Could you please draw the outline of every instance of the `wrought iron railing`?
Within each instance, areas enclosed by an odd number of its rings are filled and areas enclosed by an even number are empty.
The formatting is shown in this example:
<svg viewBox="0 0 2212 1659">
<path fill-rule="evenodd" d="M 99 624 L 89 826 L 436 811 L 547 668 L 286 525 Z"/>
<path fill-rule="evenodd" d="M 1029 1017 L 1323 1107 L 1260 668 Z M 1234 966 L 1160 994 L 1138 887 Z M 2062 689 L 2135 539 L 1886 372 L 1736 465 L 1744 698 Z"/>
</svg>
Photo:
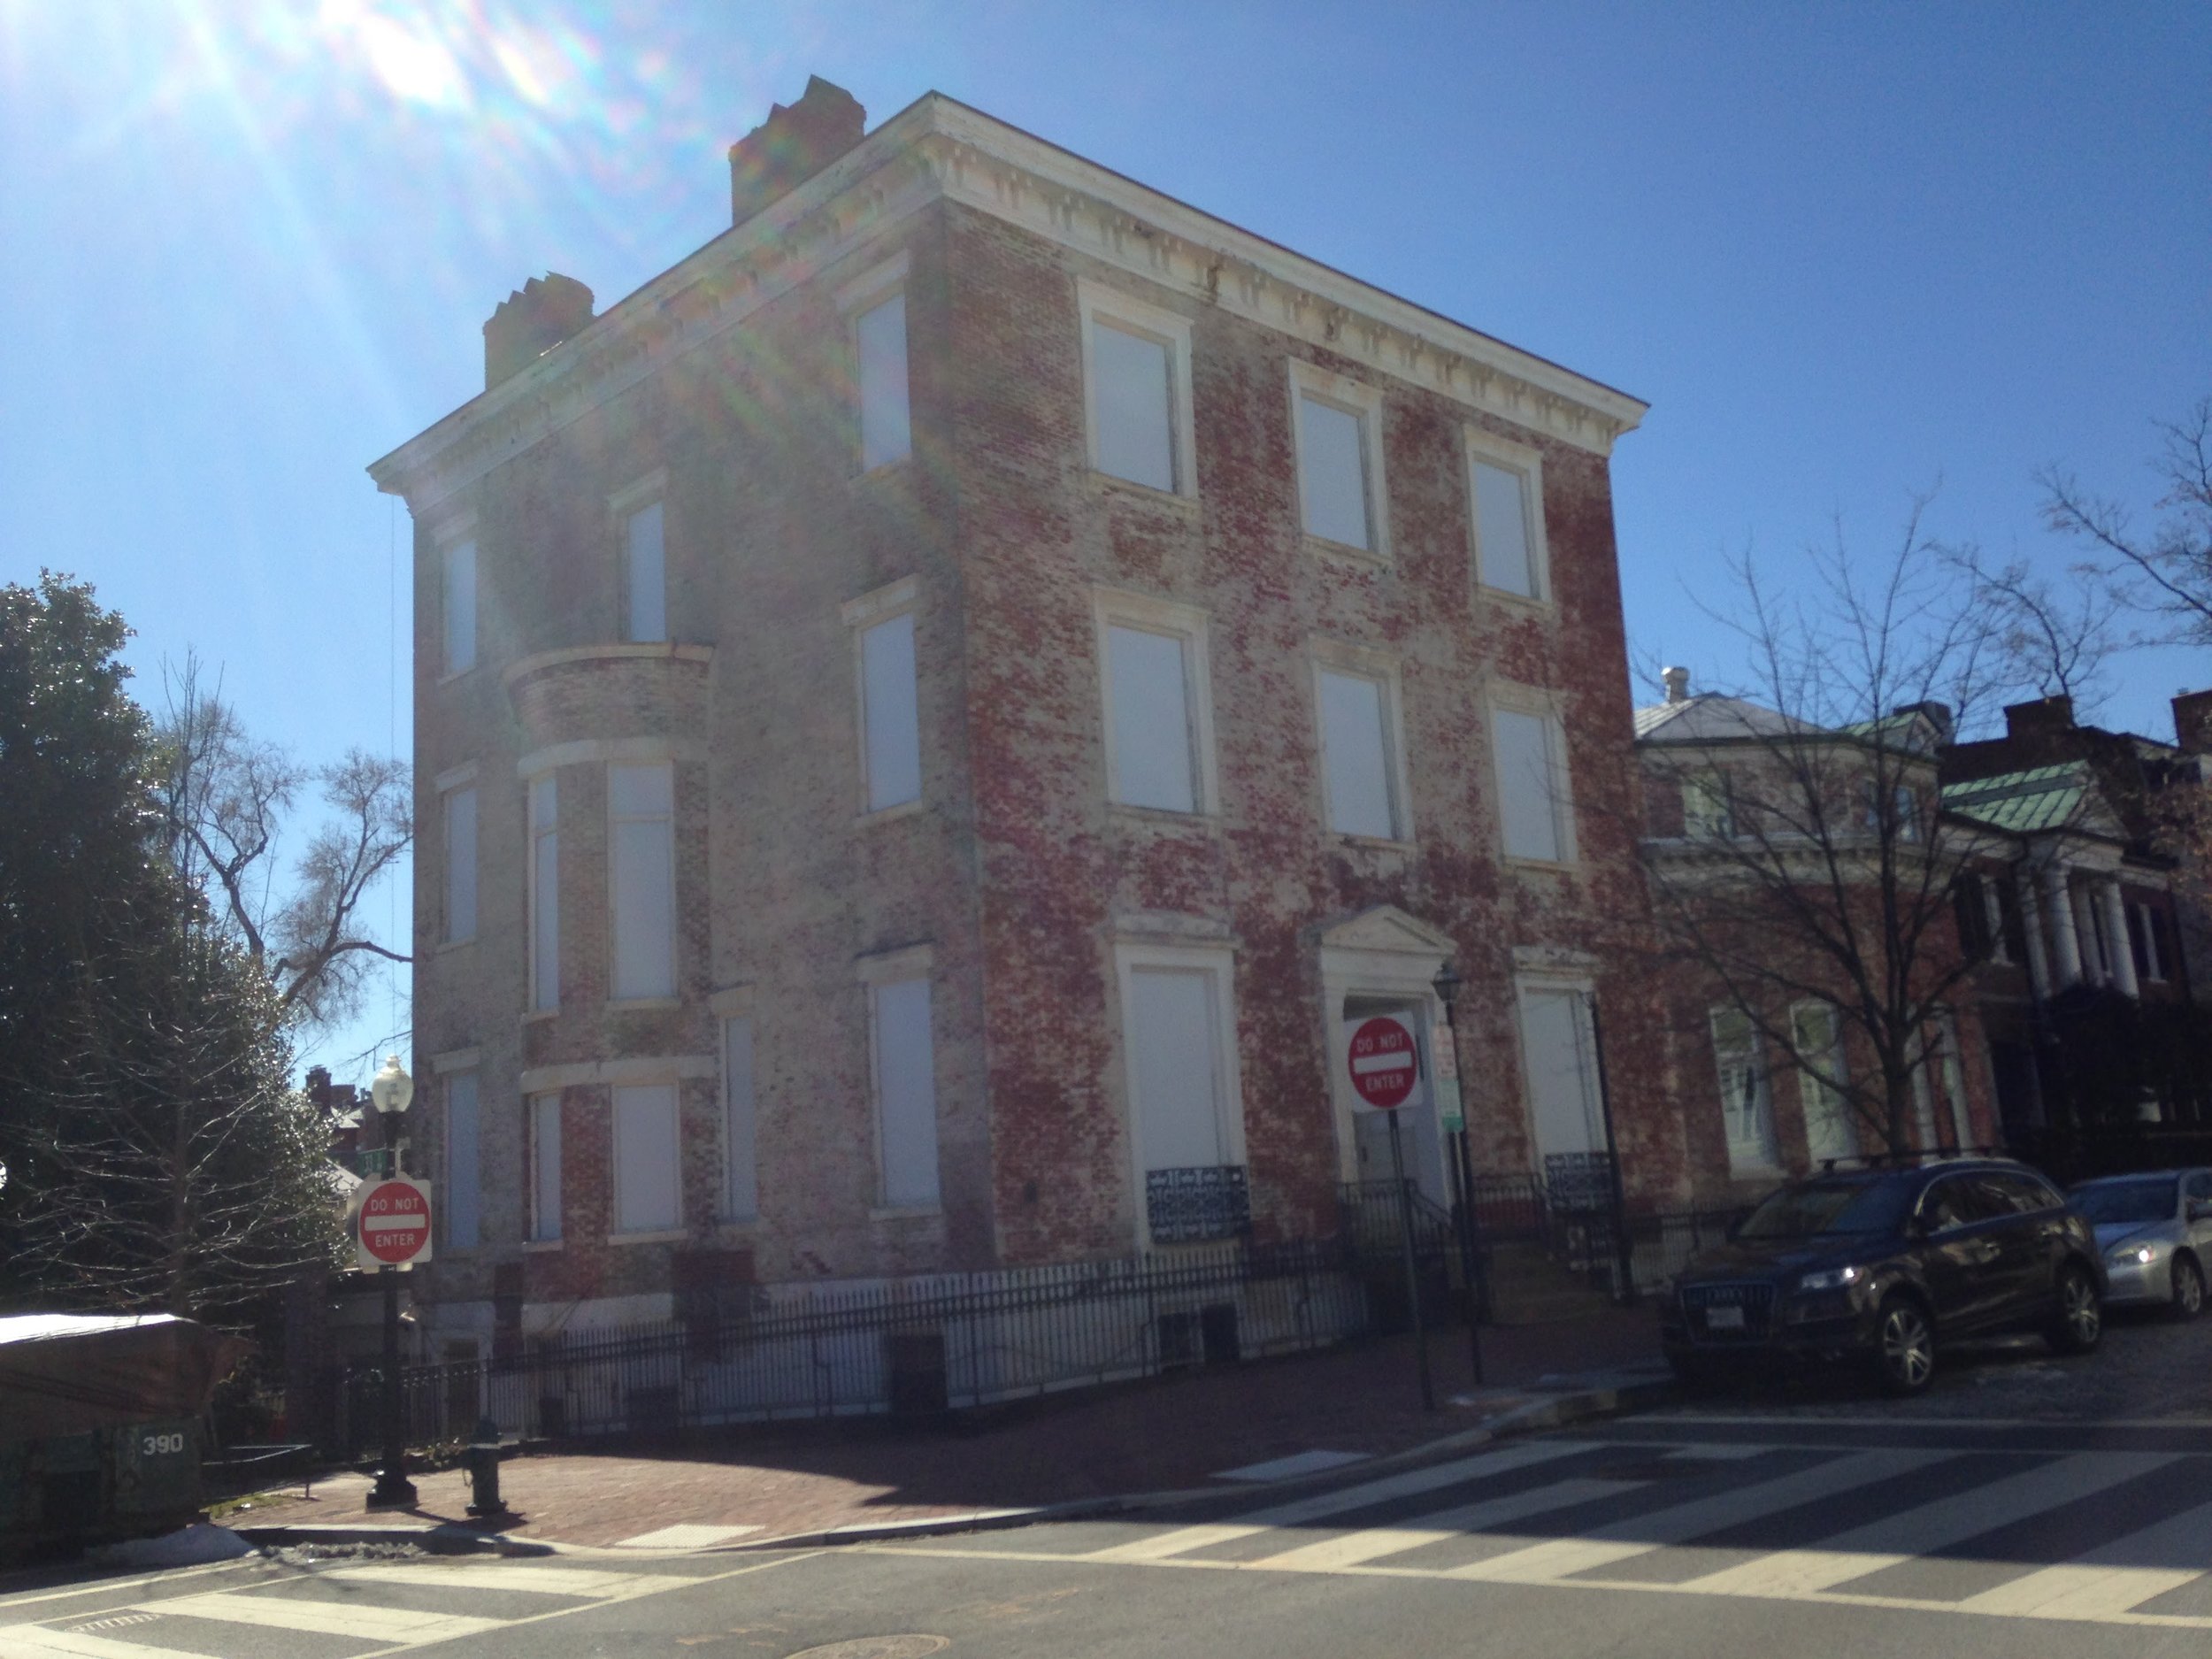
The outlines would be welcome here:
<svg viewBox="0 0 2212 1659">
<path fill-rule="evenodd" d="M 1146 1179 L 1147 1225 L 1151 1240 L 1159 1245 L 1213 1241 L 1240 1237 L 1251 1229 L 1250 1203 L 1246 1169 L 1240 1165 L 1220 1165 L 1148 1170 Z"/>
</svg>

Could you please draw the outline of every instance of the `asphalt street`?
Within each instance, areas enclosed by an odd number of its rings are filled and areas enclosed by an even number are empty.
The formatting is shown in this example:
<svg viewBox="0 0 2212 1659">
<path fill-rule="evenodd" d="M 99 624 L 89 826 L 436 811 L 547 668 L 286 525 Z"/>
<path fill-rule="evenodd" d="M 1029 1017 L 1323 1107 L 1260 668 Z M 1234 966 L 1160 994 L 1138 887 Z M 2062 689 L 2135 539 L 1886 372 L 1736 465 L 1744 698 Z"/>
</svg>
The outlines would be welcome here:
<svg viewBox="0 0 2212 1659">
<path fill-rule="evenodd" d="M 1683 1655 L 1782 1650 L 1799 1659 L 1926 1651 L 1987 1655 L 2200 1655 L 2212 1642 L 2212 1429 L 2202 1424 L 2073 1425 L 1903 1419 L 1869 1409 L 1858 1417 L 1741 1410 L 1659 1414 L 1517 1441 L 1424 1467 L 1279 1494 L 1248 1491 L 1173 1513 L 815 1552 L 288 1563 L 260 1562 L 0 1597 L 0 1659 L 362 1658 L 389 1654 L 918 1659 L 923 1655 L 1191 1654 L 1272 1659 L 1310 1655 Z"/>
</svg>

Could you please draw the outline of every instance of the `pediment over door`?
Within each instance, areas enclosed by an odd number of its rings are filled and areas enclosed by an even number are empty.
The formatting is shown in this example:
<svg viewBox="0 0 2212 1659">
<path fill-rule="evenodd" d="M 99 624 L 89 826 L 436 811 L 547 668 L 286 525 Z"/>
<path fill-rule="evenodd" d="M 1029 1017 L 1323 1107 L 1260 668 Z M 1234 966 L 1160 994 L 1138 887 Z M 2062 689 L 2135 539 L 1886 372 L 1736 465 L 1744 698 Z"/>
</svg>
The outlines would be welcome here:
<svg viewBox="0 0 2212 1659">
<path fill-rule="evenodd" d="M 1454 941 L 1441 932 L 1394 906 L 1382 905 L 1368 910 L 1323 932 L 1320 941 L 1324 949 L 1415 955 L 1425 956 L 1449 956 L 1455 949 Z"/>
</svg>

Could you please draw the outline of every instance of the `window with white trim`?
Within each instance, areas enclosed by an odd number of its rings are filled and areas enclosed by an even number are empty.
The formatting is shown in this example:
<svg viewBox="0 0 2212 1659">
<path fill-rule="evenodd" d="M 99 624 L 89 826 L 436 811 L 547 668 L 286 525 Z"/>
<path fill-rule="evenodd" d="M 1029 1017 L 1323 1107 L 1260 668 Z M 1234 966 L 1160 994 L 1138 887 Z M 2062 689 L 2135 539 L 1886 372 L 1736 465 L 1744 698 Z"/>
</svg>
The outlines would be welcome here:
<svg viewBox="0 0 2212 1659">
<path fill-rule="evenodd" d="M 1380 394 L 1375 389 L 1294 359 L 1291 364 L 1294 439 L 1302 523 L 1307 534 L 1331 543 L 1384 557 L 1387 550 L 1384 527 Z"/>
<path fill-rule="evenodd" d="M 2131 949 L 2141 983 L 2164 983 L 2170 977 L 2162 933 L 2163 914 L 2156 906 L 2136 901 L 2127 906 Z"/>
<path fill-rule="evenodd" d="M 1396 757 L 1394 687 L 1386 677 L 1324 664 L 1317 667 L 1317 700 L 1329 828 L 1337 833 L 1394 841 L 1407 839 Z"/>
<path fill-rule="evenodd" d="M 1563 752 L 1563 736 L 1555 718 L 1502 706 L 1493 712 L 1503 850 L 1508 857 L 1553 863 L 1571 862 L 1574 856 L 1571 799 Z"/>
<path fill-rule="evenodd" d="M 555 1092 L 531 1095 L 526 1102 L 528 1155 L 528 1218 L 530 1240 L 536 1242 L 558 1241 L 563 1235 L 561 1094 Z"/>
<path fill-rule="evenodd" d="M 626 638 L 632 642 L 658 642 L 668 638 L 664 503 L 657 500 L 626 515 L 624 529 L 625 544 Z"/>
<path fill-rule="evenodd" d="M 1696 840 L 1732 839 L 1736 833 L 1736 818 L 1732 788 L 1728 773 L 1718 770 L 1683 777 L 1681 784 L 1686 836 Z"/>
<path fill-rule="evenodd" d="M 1468 437 L 1468 480 L 1472 508 L 1477 579 L 1485 588 L 1540 601 L 1550 597 L 1542 506 L 1540 457 L 1535 450 L 1471 431 Z"/>
<path fill-rule="evenodd" d="M 1205 619 L 1202 612 L 1139 595 L 1101 594 L 1098 611 L 1109 799 L 1118 804 L 1186 813 L 1214 811 L 1210 694 L 1207 680 Z"/>
<path fill-rule="evenodd" d="M 853 322 L 857 389 L 861 470 L 864 472 L 906 459 L 911 452 L 906 299 L 902 290 L 895 290 L 857 311 Z"/>
<path fill-rule="evenodd" d="M 1769 1075 L 1761 1054 L 1758 1034 L 1748 1018 L 1739 1009 L 1723 1007 L 1711 1010 L 1710 1026 L 1731 1170 L 1738 1174 L 1767 1172 L 1778 1166 Z"/>
<path fill-rule="evenodd" d="M 529 864 L 528 918 L 531 1008 L 539 1012 L 557 1009 L 559 998 L 559 872 L 557 792 L 555 775 L 549 773 L 531 780 L 528 786 Z"/>
<path fill-rule="evenodd" d="M 1079 281 L 1089 458 L 1095 471 L 1164 492 L 1194 494 L 1189 380 L 1189 323 L 1179 315 L 1140 302 L 1086 280 Z"/>
<path fill-rule="evenodd" d="M 612 1094 L 614 1186 L 613 1229 L 617 1233 L 670 1232 L 680 1225 L 680 1125 L 677 1086 L 673 1082 L 614 1087 Z"/>
<path fill-rule="evenodd" d="M 1154 1201 L 1193 1182 L 1222 1181 L 1227 1171 L 1241 1171 L 1247 1161 L 1234 1030 L 1233 956 L 1224 949 L 1124 943 L 1115 949 L 1133 1174 L 1148 1231 Z M 1162 1171 L 1211 1171 L 1156 1179 Z"/>
<path fill-rule="evenodd" d="M 750 1017 L 735 1017 L 724 1019 L 722 1032 L 725 1179 L 724 1220 L 751 1221 L 758 1216 L 757 1132 L 753 1049 L 753 1027 Z"/>
<path fill-rule="evenodd" d="M 612 996 L 618 1001 L 666 998 L 675 995 L 675 894 L 672 764 L 610 764 L 607 770 L 610 819 L 610 893 L 612 909 Z"/>
<path fill-rule="evenodd" d="M 920 799 L 921 790 L 915 616 L 910 609 L 859 630 L 866 809 L 874 811 Z"/>
<path fill-rule="evenodd" d="M 875 1094 L 882 1202 L 887 1208 L 933 1208 L 940 1202 L 937 1110 L 928 978 L 913 976 L 869 986 L 872 1081 Z"/>
<path fill-rule="evenodd" d="M 472 539 L 455 541 L 443 548 L 442 557 L 442 610 L 444 673 L 449 677 L 473 668 L 477 653 L 477 544 Z"/>
<path fill-rule="evenodd" d="M 478 849 L 478 794 L 473 784 L 449 788 L 442 796 L 444 845 L 443 942 L 458 943 L 474 939 L 477 928 Z"/>
<path fill-rule="evenodd" d="M 1847 1078 L 1839 1012 L 1832 1003 L 1808 1001 L 1791 1006 L 1791 1038 L 1799 1061 L 1798 1083 L 1809 1157 L 1814 1163 L 1857 1157 L 1860 1152 L 1855 1114 L 1844 1088 Z"/>
<path fill-rule="evenodd" d="M 455 1249 L 472 1249 L 479 1244 L 481 1216 L 479 1075 L 473 1071 L 459 1071 L 445 1075 L 444 1158 L 445 1190 L 443 1196 L 446 1246 Z"/>
</svg>

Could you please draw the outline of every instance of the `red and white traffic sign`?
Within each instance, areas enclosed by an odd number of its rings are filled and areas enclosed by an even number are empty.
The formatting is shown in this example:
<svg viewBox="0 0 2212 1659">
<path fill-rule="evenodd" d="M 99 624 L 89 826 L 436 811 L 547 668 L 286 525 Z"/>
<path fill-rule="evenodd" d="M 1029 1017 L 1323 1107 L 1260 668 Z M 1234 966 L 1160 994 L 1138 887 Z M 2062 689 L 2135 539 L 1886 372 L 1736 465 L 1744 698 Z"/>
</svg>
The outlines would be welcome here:
<svg viewBox="0 0 2212 1659">
<path fill-rule="evenodd" d="M 1409 1023 L 1396 1017 L 1386 1015 L 1368 1018 L 1354 1030 L 1349 1041 L 1348 1062 L 1356 1106 L 1367 1110 L 1393 1110 L 1402 1106 L 1412 1094 L 1418 1071 L 1416 1037 Z"/>
<path fill-rule="evenodd" d="M 396 1177 L 374 1181 L 363 1195 L 357 1214 L 357 1261 L 365 1267 L 400 1266 L 427 1260 L 431 1255 L 432 1213 L 428 1190 L 411 1179 Z"/>
</svg>

